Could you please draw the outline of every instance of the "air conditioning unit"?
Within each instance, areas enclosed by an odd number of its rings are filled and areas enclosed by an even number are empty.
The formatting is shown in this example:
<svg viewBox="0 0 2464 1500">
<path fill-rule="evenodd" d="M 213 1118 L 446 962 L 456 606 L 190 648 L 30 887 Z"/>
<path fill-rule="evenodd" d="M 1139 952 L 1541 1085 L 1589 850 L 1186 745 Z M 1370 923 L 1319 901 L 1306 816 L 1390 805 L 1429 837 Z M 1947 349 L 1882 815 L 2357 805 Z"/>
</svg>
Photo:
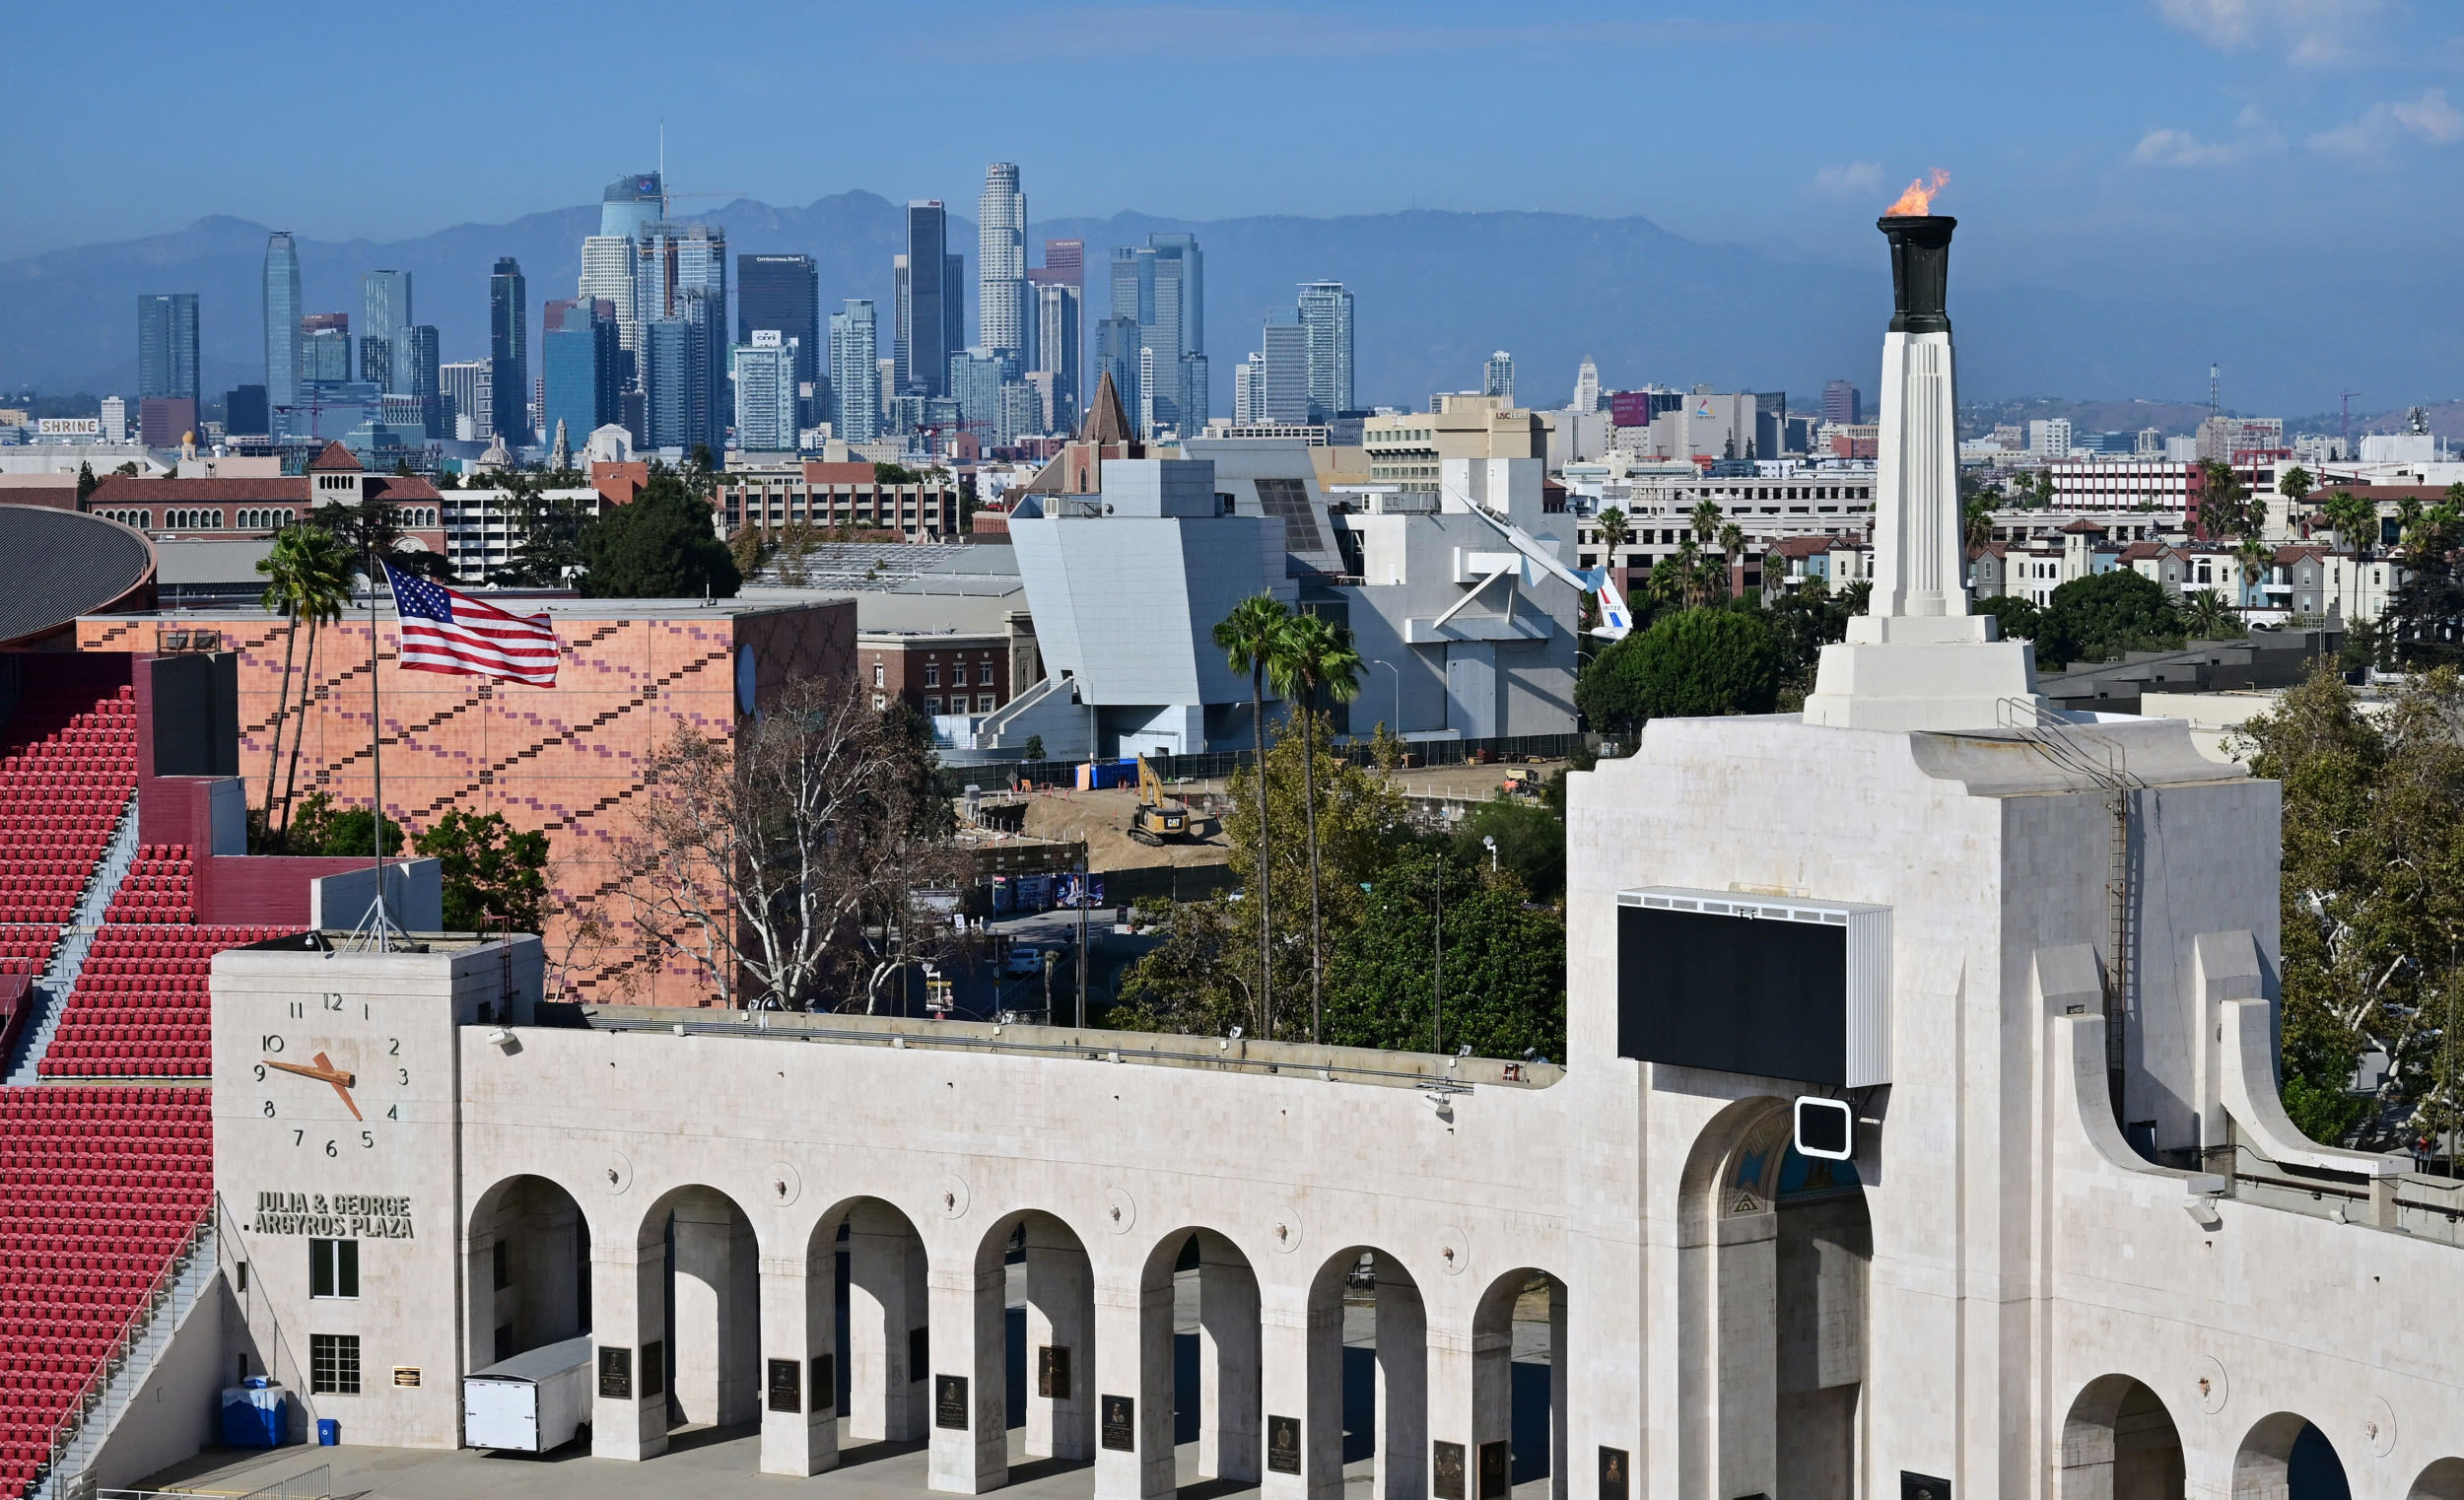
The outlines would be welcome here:
<svg viewBox="0 0 2464 1500">
<path fill-rule="evenodd" d="M 1839 1087 L 1862 1087 L 1889 1082 L 1890 910 L 1887 906 L 1668 887 L 1648 887 L 1618 893 L 1618 1054 L 1639 1060 Z"/>
</svg>

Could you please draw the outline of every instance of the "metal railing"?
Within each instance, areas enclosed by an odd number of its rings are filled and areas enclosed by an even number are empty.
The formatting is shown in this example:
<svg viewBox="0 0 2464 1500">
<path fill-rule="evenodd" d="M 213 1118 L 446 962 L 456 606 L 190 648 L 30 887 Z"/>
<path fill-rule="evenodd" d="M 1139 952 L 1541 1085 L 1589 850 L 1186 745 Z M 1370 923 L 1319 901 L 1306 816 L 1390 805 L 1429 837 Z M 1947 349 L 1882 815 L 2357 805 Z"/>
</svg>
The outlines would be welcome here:
<svg viewBox="0 0 2464 1500">
<path fill-rule="evenodd" d="M 1582 732 L 1479 739 L 1408 739 L 1395 742 L 1416 768 L 1468 764 L 1484 754 L 1502 758 L 1538 757 L 1548 760 L 1565 759 L 1590 739 Z M 1215 780 L 1253 771 L 1255 752 L 1241 750 L 1145 757 L 1158 774 L 1168 780 Z M 997 768 L 1032 785 L 1073 787 L 1080 760 L 1020 761 L 946 767 L 950 779 L 961 782 Z M 1372 740 L 1360 738 L 1321 747 L 1324 753 L 1364 768 L 1376 764 L 1376 748 Z"/>
<path fill-rule="evenodd" d="M 226 1489 L 157 1489 L 103 1488 L 91 1491 L 91 1500 L 196 1500 L 200 1497 L 212 1496 L 219 1500 L 333 1500 L 332 1483 L 329 1466 L 320 1466 L 236 1496 Z"/>
<path fill-rule="evenodd" d="M 116 1419 L 184 1314 L 202 1288 L 190 1287 L 186 1298 L 178 1295 L 191 1269 L 213 1264 L 213 1219 L 209 1213 L 190 1226 L 181 1245 L 151 1280 L 139 1305 L 123 1322 L 52 1429 L 37 1479 L 27 1492 L 40 1500 L 60 1500 L 64 1464 L 89 1435 L 107 1435 L 109 1419 Z M 126 1388 L 114 1391 L 123 1376 L 131 1378 Z"/>
<path fill-rule="evenodd" d="M 12 1085 L 39 1082 L 39 1062 L 60 1026 L 66 1002 L 79 978 L 99 928 L 134 863 L 138 843 L 138 803 L 133 788 L 92 878 L 86 886 L 50 959 L 28 993 L 38 1009 L 24 1028 L 6 1082 Z"/>
</svg>

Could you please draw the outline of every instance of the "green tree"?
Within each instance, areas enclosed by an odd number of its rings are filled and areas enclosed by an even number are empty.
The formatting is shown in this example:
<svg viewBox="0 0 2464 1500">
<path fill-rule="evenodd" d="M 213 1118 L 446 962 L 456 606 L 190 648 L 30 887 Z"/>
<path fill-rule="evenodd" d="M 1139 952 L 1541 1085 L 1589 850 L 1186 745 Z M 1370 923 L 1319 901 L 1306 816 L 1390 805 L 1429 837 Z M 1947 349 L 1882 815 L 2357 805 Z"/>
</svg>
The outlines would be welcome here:
<svg viewBox="0 0 2464 1500">
<path fill-rule="evenodd" d="M 1213 628 L 1212 638 L 1233 671 L 1247 673 L 1252 679 L 1253 730 L 1259 791 L 1255 833 L 1259 852 L 1257 867 L 1267 868 L 1270 860 L 1266 783 L 1268 742 L 1264 715 L 1264 691 L 1289 616 L 1288 607 L 1270 595 L 1262 593 L 1242 600 L 1227 617 Z M 1262 991 L 1258 1001 L 1260 1032 L 1267 1035 L 1271 1026 L 1271 893 L 1262 885 L 1257 890 Z"/>
<path fill-rule="evenodd" d="M 1494 862 L 1499 870 L 1511 874 L 1535 902 L 1555 903 L 1563 896 L 1565 885 L 1566 838 L 1562 809 L 1540 803 L 1502 798 L 1477 805 L 1461 823 L 1452 842 L 1450 858 L 1487 868 L 1493 856 L 1484 840 L 1495 840 Z"/>
<path fill-rule="evenodd" d="M 2282 785 L 2281 926 L 2285 1103 L 2305 1133 L 2332 1144 L 2358 1133 L 2364 1142 L 2386 1144 L 2395 1128 L 2445 1130 L 2464 1123 L 2459 1104 L 2459 1024 L 2464 1018 L 2464 688 L 2452 668 L 2424 672 L 2377 715 L 2365 715 L 2356 694 L 2331 670 L 2322 670 L 2246 725 L 2238 745 L 2256 774 Z M 2348 1081 L 2363 1051 L 2384 1053 L 2387 1076 L 2373 1099 L 2348 1094 Z"/>
<path fill-rule="evenodd" d="M 1317 758 L 1315 732 L 1324 703 L 1348 703 L 1358 696 L 1363 663 L 1346 629 L 1313 613 L 1289 618 L 1279 636 L 1270 666 L 1279 694 L 1302 709 L 1305 838 L 1308 852 L 1311 933 L 1312 1039 L 1322 1036 L 1323 920 L 1314 776 Z"/>
<path fill-rule="evenodd" d="M 1602 652 L 1577 682 L 1577 705 L 1596 728 L 1626 735 L 1654 717 L 1770 713 L 1780 687 L 1781 655 L 1770 626 L 1753 612 L 1704 607 L 1670 615 Z"/>
<path fill-rule="evenodd" d="M 1981 551 L 1993 541 L 1994 508 L 1992 494 L 1980 492 L 1967 498 L 1962 504 L 1962 541 L 1965 549 L 1972 552 Z"/>
<path fill-rule="evenodd" d="M 2180 605 L 2183 627 L 2190 638 L 2202 640 L 2239 639 L 2247 635 L 2247 629 L 2239 613 L 2225 596 L 2214 588 L 2199 589 L 2183 599 Z"/>
<path fill-rule="evenodd" d="M 2298 522 L 2303 516 L 2308 496 L 2316 489 L 2316 479 L 2308 470 L 2295 464 L 2279 476 L 2278 489 L 2288 502 L 2288 522 Z"/>
<path fill-rule="evenodd" d="M 373 812 L 363 807 L 338 808 L 326 792 L 312 791 L 301 799 L 283 840 L 287 853 L 335 857 L 376 857 Z M 384 856 L 398 855 L 404 848 L 404 832 L 397 821 L 388 816 L 383 822 Z"/>
<path fill-rule="evenodd" d="M 873 466 L 875 483 L 881 485 L 913 485 L 923 482 L 923 475 L 896 462 L 876 461 Z"/>
<path fill-rule="evenodd" d="M 1023 756 L 1026 762 L 1041 762 L 1047 759 L 1047 749 L 1042 736 L 1038 733 L 1029 736 L 1023 747 Z"/>
<path fill-rule="evenodd" d="M 1627 515 L 1620 508 L 1610 507 L 1601 511 L 1596 519 L 1596 528 L 1604 550 L 1603 567 L 1615 569 L 1617 553 L 1632 539 L 1634 532 Z"/>
<path fill-rule="evenodd" d="M 2037 607 L 2025 597 L 2005 594 L 1983 597 L 1972 605 L 1972 613 L 1993 615 L 1999 620 L 2001 638 L 2007 640 L 2037 640 L 2041 629 L 2041 614 Z"/>
<path fill-rule="evenodd" d="M 2183 641 L 2180 617 L 2161 585 L 2133 570 L 2121 569 L 2073 580 L 2056 588 L 2041 616 L 2035 640 L 2039 662 L 2057 667 L 2073 661 L 2104 661 L 2131 650 L 2177 648 Z"/>
<path fill-rule="evenodd" d="M 1371 883 L 1361 920 L 1344 934 L 1329 967 L 1327 1041 L 1338 1045 L 1445 1053 L 1467 1045 L 1478 1056 L 1519 1057 L 1528 1050 L 1561 1060 L 1565 1055 L 1566 1002 L 1563 923 L 1553 913 L 1526 908 L 1523 889 L 1510 873 L 1490 879 L 1484 862 L 1469 864 L 1437 850 L 1412 850 L 1392 863 Z M 1442 883 L 1443 919 L 1437 917 Z"/>
<path fill-rule="evenodd" d="M 630 504 L 608 507 L 581 535 L 581 549 L 587 571 L 582 580 L 582 590 L 590 597 L 682 598 L 697 596 L 732 597 L 743 580 L 725 544 L 715 533 L 710 503 L 694 494 L 683 477 L 657 468 Z"/>
<path fill-rule="evenodd" d="M 2374 501 L 2353 495 L 2349 490 L 2339 490 L 2331 494 L 2321 509 L 2322 517 L 2335 533 L 2338 546 L 2358 559 L 2366 557 L 2376 542 L 2377 516 Z"/>
<path fill-rule="evenodd" d="M 539 933 L 545 925 L 547 838 L 542 831 L 513 832 L 501 812 L 476 815 L 457 808 L 448 810 L 413 841 L 418 854 L 440 859 L 443 891 L 443 922 L 447 930 L 474 931 L 507 925 L 515 931 Z"/>
<path fill-rule="evenodd" d="M 77 502 L 81 509 L 99 486 L 100 482 L 95 475 L 90 461 L 81 461 L 77 483 Z"/>
</svg>

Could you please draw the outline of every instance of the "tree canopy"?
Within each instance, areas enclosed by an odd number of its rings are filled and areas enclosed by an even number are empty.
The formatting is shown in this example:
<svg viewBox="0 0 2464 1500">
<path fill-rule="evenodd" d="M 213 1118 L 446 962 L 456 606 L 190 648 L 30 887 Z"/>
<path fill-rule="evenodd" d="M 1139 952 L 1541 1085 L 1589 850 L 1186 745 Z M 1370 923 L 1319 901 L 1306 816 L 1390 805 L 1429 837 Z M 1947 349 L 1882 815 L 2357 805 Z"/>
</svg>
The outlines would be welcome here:
<svg viewBox="0 0 2464 1500">
<path fill-rule="evenodd" d="M 608 507 L 582 532 L 580 550 L 587 571 L 581 581 L 582 592 L 590 597 L 730 597 L 740 589 L 743 579 L 726 544 L 715 534 L 709 500 L 695 494 L 675 473 L 654 468 L 649 481 L 629 504 Z"/>
<path fill-rule="evenodd" d="M 1576 685 L 1577 704 L 1596 729 L 1627 734 L 1654 717 L 1772 713 L 1781 685 L 1782 656 L 1771 627 L 1756 611 L 1705 607 L 1669 615 L 1603 651 Z"/>
<path fill-rule="evenodd" d="M 2185 641 L 2181 615 L 2161 585 L 2134 570 L 2121 569 L 2072 580 L 2056 588 L 2041 616 L 2034 638 L 2039 664 L 2059 666 L 2075 661 L 2105 661 L 2133 650 L 2178 648 Z"/>
</svg>

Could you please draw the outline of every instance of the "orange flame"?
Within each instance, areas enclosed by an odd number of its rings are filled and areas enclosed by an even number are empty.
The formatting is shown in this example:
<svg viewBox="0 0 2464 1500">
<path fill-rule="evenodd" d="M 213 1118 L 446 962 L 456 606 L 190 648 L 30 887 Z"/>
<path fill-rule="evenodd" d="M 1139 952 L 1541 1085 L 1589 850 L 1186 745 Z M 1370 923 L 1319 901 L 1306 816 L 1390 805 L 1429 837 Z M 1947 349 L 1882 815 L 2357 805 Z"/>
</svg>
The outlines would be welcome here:
<svg viewBox="0 0 2464 1500">
<path fill-rule="evenodd" d="M 1933 169 L 1930 181 L 1914 179 L 1898 198 L 1884 212 L 1884 217 L 1911 216 L 1923 216 L 1929 213 L 1932 198 L 1948 184 L 1951 174 L 1943 169 Z"/>
</svg>

